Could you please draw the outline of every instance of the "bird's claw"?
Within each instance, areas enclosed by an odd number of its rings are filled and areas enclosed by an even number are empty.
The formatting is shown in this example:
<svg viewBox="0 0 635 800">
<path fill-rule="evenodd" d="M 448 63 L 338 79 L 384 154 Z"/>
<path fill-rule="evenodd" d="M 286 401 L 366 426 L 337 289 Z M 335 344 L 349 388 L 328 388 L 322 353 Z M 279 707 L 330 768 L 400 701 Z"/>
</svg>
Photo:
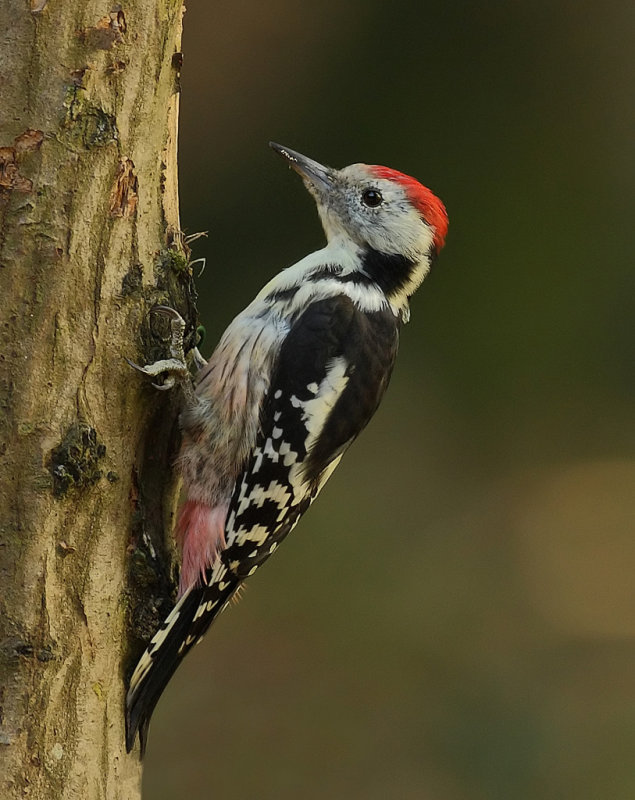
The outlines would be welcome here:
<svg viewBox="0 0 635 800">
<path fill-rule="evenodd" d="M 151 313 L 158 313 L 168 317 L 170 320 L 171 338 L 170 345 L 170 354 L 172 359 L 178 360 L 185 364 L 184 346 L 183 342 L 186 325 L 185 321 L 181 315 L 174 309 L 168 306 L 158 305 L 151 308 Z"/>
<path fill-rule="evenodd" d="M 167 306 L 158 305 L 151 308 L 151 313 L 160 313 L 170 318 L 171 337 L 170 344 L 170 358 L 157 361 L 149 365 L 141 366 L 126 358 L 127 363 L 133 368 L 147 376 L 156 377 L 162 374 L 167 376 L 161 384 L 153 382 L 152 386 L 161 391 L 166 391 L 174 387 L 178 380 L 185 387 L 189 386 L 190 375 L 185 358 L 183 340 L 186 324 L 181 315 L 175 310 Z"/>
<path fill-rule="evenodd" d="M 175 376 L 184 377 L 189 374 L 186 364 L 182 361 L 175 358 L 160 360 L 145 366 L 141 366 L 126 358 L 127 363 L 133 368 L 142 373 L 149 376 L 154 377 L 163 373 L 167 373 L 171 377 Z M 165 383 L 159 387 L 157 388 L 165 388 Z M 172 386 L 175 380 L 172 380 Z"/>
<path fill-rule="evenodd" d="M 169 317 L 174 320 L 177 320 L 184 323 L 183 319 L 179 313 L 174 309 L 169 306 L 161 305 L 157 305 L 150 308 L 150 313 L 158 313 L 163 314 Z"/>
</svg>

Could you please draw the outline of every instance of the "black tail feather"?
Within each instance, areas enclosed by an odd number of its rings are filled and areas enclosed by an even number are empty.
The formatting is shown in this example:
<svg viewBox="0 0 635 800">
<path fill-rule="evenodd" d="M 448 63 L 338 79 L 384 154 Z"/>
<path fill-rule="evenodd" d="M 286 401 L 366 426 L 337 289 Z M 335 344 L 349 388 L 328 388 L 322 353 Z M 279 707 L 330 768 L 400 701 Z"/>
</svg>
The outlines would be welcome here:
<svg viewBox="0 0 635 800">
<path fill-rule="evenodd" d="M 203 589 L 194 589 L 183 597 L 172 613 L 178 610 L 179 614 L 160 646 L 155 651 L 151 642 L 138 665 L 145 659 L 151 659 L 148 671 L 135 686 L 133 676 L 126 700 L 126 746 L 128 753 L 132 750 L 137 732 L 139 732 L 142 758 L 144 755 L 150 719 L 157 702 L 170 679 L 176 670 L 186 652 L 179 653 L 179 648 L 186 638 L 203 593 Z M 171 617 L 169 615 L 154 639 L 165 629 Z"/>
<path fill-rule="evenodd" d="M 142 758 L 145 751 L 150 720 L 155 707 L 168 682 L 187 653 L 200 639 L 237 589 L 240 581 L 233 579 L 224 582 L 220 591 L 218 583 L 190 589 L 182 598 L 157 632 L 141 658 L 132 676 L 126 702 L 126 746 L 128 753 L 132 750 L 138 731 Z M 199 610 L 203 606 L 207 606 L 201 614 Z M 198 610 L 199 616 L 195 619 Z"/>
</svg>

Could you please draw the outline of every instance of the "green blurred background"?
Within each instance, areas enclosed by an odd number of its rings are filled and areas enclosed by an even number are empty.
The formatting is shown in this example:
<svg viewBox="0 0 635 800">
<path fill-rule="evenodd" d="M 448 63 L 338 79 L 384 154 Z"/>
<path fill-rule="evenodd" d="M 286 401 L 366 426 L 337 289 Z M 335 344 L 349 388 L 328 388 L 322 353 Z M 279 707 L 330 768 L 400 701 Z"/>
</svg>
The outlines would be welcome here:
<svg viewBox="0 0 635 800">
<path fill-rule="evenodd" d="M 382 408 L 292 537 L 250 584 L 241 603 L 226 613 L 174 677 L 153 718 L 145 775 L 145 798 L 420 800 L 631 799 L 635 797 L 635 437 L 633 422 L 635 295 L 633 224 L 635 202 L 635 7 L 631 1 L 463 2 L 236 0 L 190 3 L 185 22 L 180 162 L 183 228 L 209 231 L 209 238 L 195 243 L 194 257 L 206 256 L 208 266 L 198 282 L 208 353 L 229 321 L 273 273 L 320 246 L 323 240 L 312 202 L 298 180 L 266 146 L 271 138 L 337 167 L 356 161 L 383 163 L 418 177 L 446 201 L 451 222 L 447 246 L 414 302 L 394 377 Z"/>
</svg>

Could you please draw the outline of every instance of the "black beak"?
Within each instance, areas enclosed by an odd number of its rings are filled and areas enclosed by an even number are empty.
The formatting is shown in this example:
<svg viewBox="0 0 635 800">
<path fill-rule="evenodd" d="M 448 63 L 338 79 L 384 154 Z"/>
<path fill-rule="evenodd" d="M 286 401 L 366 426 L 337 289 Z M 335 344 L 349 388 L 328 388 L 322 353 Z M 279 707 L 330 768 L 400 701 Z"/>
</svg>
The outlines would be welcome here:
<svg viewBox="0 0 635 800">
<path fill-rule="evenodd" d="M 271 148 L 285 158 L 291 168 L 293 168 L 303 179 L 308 188 L 312 187 L 321 192 L 330 190 L 333 182 L 333 170 L 295 151 L 274 142 L 269 143 Z"/>
</svg>

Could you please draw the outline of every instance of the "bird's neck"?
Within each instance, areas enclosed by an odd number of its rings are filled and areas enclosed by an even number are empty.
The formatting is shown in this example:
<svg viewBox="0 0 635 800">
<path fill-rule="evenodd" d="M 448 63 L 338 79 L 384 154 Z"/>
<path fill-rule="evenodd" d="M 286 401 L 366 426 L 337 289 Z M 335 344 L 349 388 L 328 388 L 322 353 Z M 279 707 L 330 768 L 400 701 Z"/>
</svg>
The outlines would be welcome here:
<svg viewBox="0 0 635 800">
<path fill-rule="evenodd" d="M 389 305 L 396 317 L 406 322 L 409 316 L 409 298 L 420 285 L 428 270 L 430 262 L 426 256 L 418 260 L 404 256 L 379 252 L 367 246 L 359 245 L 346 237 L 332 237 L 326 246 L 310 254 L 274 277 L 262 290 L 245 312 L 257 317 L 261 312 L 263 302 L 267 307 L 274 301 L 284 301 L 283 312 L 293 315 L 315 296 L 331 296 L 337 293 L 346 293 L 361 310 L 370 312 Z"/>
<path fill-rule="evenodd" d="M 419 287 L 430 269 L 431 260 L 428 253 L 408 255 L 382 252 L 367 245 L 359 245 L 349 238 L 344 236 L 331 238 L 326 247 L 311 255 L 323 264 L 337 266 L 342 281 L 348 280 L 359 285 L 366 285 L 379 288 L 394 311 L 407 321 L 409 314 L 409 299 Z"/>
</svg>

